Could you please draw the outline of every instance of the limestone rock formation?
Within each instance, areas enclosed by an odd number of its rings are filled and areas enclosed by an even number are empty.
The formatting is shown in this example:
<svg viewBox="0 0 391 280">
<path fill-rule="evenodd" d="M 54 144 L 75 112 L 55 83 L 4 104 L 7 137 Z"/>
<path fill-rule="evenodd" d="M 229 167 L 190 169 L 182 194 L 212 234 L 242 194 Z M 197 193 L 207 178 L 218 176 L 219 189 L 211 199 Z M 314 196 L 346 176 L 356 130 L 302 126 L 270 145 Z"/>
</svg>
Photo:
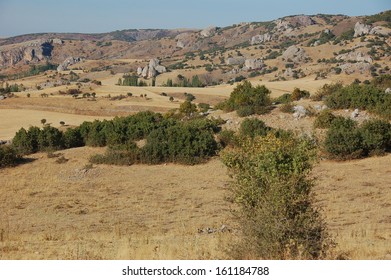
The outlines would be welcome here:
<svg viewBox="0 0 391 280">
<path fill-rule="evenodd" d="M 363 23 L 359 22 L 358 21 L 355 25 L 354 30 L 354 37 L 356 37 L 364 35 L 370 34 L 370 33 L 372 27 Z"/>
<path fill-rule="evenodd" d="M 161 65 L 160 66 L 160 61 L 156 58 L 152 58 L 154 59 L 150 59 L 149 63 L 143 69 L 142 67 L 138 67 L 137 72 L 138 75 L 143 77 L 144 78 L 153 78 L 157 76 L 159 74 L 164 73 L 167 71 L 165 67 Z"/>
<path fill-rule="evenodd" d="M 307 111 L 303 106 L 299 105 L 293 107 L 293 112 L 294 110 L 293 117 L 296 119 L 300 119 L 306 116 L 307 115 Z"/>
<path fill-rule="evenodd" d="M 211 26 L 207 28 L 202 30 L 200 33 L 201 36 L 204 37 L 209 37 L 215 34 L 217 28 L 215 26 Z"/>
<path fill-rule="evenodd" d="M 346 61 L 350 61 L 367 62 L 372 63 L 373 61 L 373 60 L 370 55 L 365 54 L 359 51 L 353 51 L 348 53 L 342 54 L 337 56 L 336 59 Z"/>
<path fill-rule="evenodd" d="M 354 37 L 357 37 L 365 35 L 380 35 L 387 36 L 391 34 L 391 30 L 390 29 L 385 27 L 379 26 L 371 27 L 373 26 L 369 25 L 359 22 L 358 21 L 355 25 L 354 30 Z"/>
<path fill-rule="evenodd" d="M 79 57 L 69 57 L 62 63 L 57 67 L 57 71 L 60 72 L 60 71 L 64 71 L 68 70 L 68 67 L 72 65 L 82 61 L 83 60 Z"/>
<path fill-rule="evenodd" d="M 229 65 L 240 65 L 244 64 L 246 59 L 244 58 L 246 57 L 239 56 L 237 57 L 231 57 L 227 59 L 226 64 Z"/>
<path fill-rule="evenodd" d="M 141 76 L 145 78 L 149 77 L 148 76 L 149 70 L 149 66 L 148 65 L 143 68 Z"/>
<path fill-rule="evenodd" d="M 287 61 L 291 61 L 296 63 L 303 62 L 308 58 L 308 57 L 304 49 L 294 45 L 292 46 L 290 46 L 282 55 L 283 58 Z"/>
<path fill-rule="evenodd" d="M 356 63 L 346 63 L 339 66 L 344 73 L 349 74 L 357 73 L 364 74 L 369 72 L 371 67 L 371 64 L 366 62 L 358 62 Z"/>
<path fill-rule="evenodd" d="M 251 40 L 251 45 L 259 44 L 262 43 L 267 42 L 272 40 L 272 35 L 269 33 L 264 33 L 266 34 L 257 35 L 252 37 Z"/>
<path fill-rule="evenodd" d="M 192 34 L 193 33 L 187 32 L 179 34 L 175 37 L 176 43 L 177 41 L 176 46 L 179 48 L 184 48 L 188 47 L 193 43 Z"/>
<path fill-rule="evenodd" d="M 264 65 L 264 63 L 262 59 L 246 59 L 244 65 L 243 70 L 254 70 L 261 69 Z"/>
<path fill-rule="evenodd" d="M 17 63 L 22 62 L 26 63 L 33 62 L 38 62 L 50 58 L 53 48 L 53 44 L 52 40 L 47 40 L 39 39 L 17 44 L 2 46 L 0 48 L 0 67 L 4 67 L 16 65 Z"/>
</svg>

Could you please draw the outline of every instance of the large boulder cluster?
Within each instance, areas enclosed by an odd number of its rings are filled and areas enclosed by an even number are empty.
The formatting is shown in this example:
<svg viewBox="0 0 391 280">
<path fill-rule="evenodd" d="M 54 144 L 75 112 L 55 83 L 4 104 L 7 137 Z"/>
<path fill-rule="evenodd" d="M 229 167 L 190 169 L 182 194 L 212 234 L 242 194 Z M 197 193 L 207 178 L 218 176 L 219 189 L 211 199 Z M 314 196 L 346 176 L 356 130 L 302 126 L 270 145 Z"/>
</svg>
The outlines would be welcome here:
<svg viewBox="0 0 391 280">
<path fill-rule="evenodd" d="M 138 75 L 144 78 L 153 78 L 160 74 L 167 72 L 166 67 L 160 65 L 160 61 L 156 58 L 154 58 L 149 61 L 149 64 L 142 68 L 143 67 L 138 67 L 137 71 L 137 75 Z"/>
<path fill-rule="evenodd" d="M 359 37 L 365 35 L 380 35 L 387 36 L 391 34 L 391 30 L 388 28 L 383 27 L 381 26 L 377 26 L 373 27 L 370 25 L 359 22 L 358 21 L 355 25 L 354 30 L 354 37 Z"/>
<path fill-rule="evenodd" d="M 292 46 L 290 46 L 282 55 L 283 58 L 287 61 L 295 62 L 296 63 L 305 62 L 308 57 L 304 49 L 294 45 Z"/>
<path fill-rule="evenodd" d="M 257 35 L 252 37 L 251 40 L 251 45 L 259 44 L 273 40 L 272 39 L 272 35 L 269 33 L 264 33 L 266 34 Z"/>
<path fill-rule="evenodd" d="M 78 57 L 69 57 L 63 61 L 57 68 L 58 73 L 59 72 L 68 70 L 68 67 L 72 65 L 82 61 L 82 58 Z"/>
</svg>

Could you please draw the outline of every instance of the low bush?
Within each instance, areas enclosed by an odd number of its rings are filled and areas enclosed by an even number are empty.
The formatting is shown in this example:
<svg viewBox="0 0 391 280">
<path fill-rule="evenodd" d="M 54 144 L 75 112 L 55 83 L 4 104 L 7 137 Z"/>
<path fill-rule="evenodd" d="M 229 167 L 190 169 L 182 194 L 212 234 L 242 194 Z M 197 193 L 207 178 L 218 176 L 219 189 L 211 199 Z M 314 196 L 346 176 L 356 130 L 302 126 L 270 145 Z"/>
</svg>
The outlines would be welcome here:
<svg viewBox="0 0 391 280">
<path fill-rule="evenodd" d="M 4 146 L 0 146 L 0 168 L 9 167 L 15 166 L 17 163 L 21 158 L 21 157 L 17 152 L 15 149 L 10 146 L 6 145 L 2 145 Z"/>
<path fill-rule="evenodd" d="M 246 118 L 241 124 L 239 131 L 240 135 L 243 136 L 253 138 L 256 136 L 266 136 L 266 135 L 271 129 L 272 128 L 266 126 L 266 125 L 262 120 L 254 119 L 250 119 Z"/>
<path fill-rule="evenodd" d="M 316 118 L 314 122 L 314 127 L 324 129 L 329 128 L 332 122 L 336 117 L 330 110 L 323 110 Z"/>
<path fill-rule="evenodd" d="M 325 100 L 326 97 L 332 94 L 343 87 L 342 83 L 338 82 L 339 83 L 325 84 L 315 93 L 315 94 L 311 96 L 311 99 L 315 101 L 321 101 Z"/>
<path fill-rule="evenodd" d="M 365 122 L 359 127 L 356 122 L 350 119 L 346 119 L 342 117 L 336 117 L 331 123 L 330 127 L 327 133 L 324 145 L 326 150 L 332 158 L 343 160 L 363 157 L 382 154 L 391 150 L 391 124 L 382 120 L 370 120 Z"/>
<path fill-rule="evenodd" d="M 273 100 L 277 104 L 283 104 L 290 103 L 292 101 L 291 94 L 287 93 L 284 94 Z"/>
<path fill-rule="evenodd" d="M 282 139 L 273 134 L 243 139 L 238 146 L 222 151 L 222 161 L 228 168 L 234 180 L 231 186 L 231 199 L 237 206 L 236 214 L 242 237 L 239 243 L 236 243 L 231 251 L 233 259 L 321 259 L 326 257 L 328 250 L 333 243 L 328 234 L 327 229 L 318 209 L 313 205 L 312 196 L 312 188 L 315 181 L 309 176 L 315 156 L 314 147 L 308 139 L 300 139 L 288 134 Z"/>
<path fill-rule="evenodd" d="M 269 112 L 271 108 L 270 90 L 263 86 L 259 86 L 253 87 L 249 81 L 245 81 L 242 83 L 237 85 L 235 89 L 232 91 L 229 99 L 216 107 L 221 108 L 225 111 L 232 111 L 236 110 L 239 116 L 243 117 L 248 116 L 254 114 L 263 114 Z"/>
<path fill-rule="evenodd" d="M 292 93 L 291 96 L 291 100 L 293 101 L 297 101 L 303 98 L 303 99 L 308 98 L 310 97 L 310 93 L 308 91 L 304 90 L 300 90 L 299 88 L 295 88 Z"/>
<path fill-rule="evenodd" d="M 384 92 L 384 85 L 387 85 L 387 77 L 380 76 L 372 80 L 372 84 L 360 84 L 354 83 L 344 87 L 339 87 L 325 97 L 325 102 L 328 107 L 334 109 L 353 109 L 357 108 L 363 110 L 367 110 L 387 119 L 391 119 L 391 95 Z"/>
</svg>

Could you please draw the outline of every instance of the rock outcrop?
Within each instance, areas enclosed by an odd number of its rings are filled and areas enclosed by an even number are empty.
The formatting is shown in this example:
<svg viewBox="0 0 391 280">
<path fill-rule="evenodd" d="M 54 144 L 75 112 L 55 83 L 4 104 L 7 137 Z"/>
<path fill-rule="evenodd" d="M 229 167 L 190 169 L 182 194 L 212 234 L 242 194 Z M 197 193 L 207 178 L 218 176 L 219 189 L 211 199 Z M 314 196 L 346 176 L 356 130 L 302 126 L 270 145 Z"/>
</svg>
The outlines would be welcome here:
<svg viewBox="0 0 391 280">
<path fill-rule="evenodd" d="M 200 33 L 201 36 L 204 37 L 209 37 L 214 35 L 217 29 L 215 26 L 211 26 L 207 28 L 202 30 Z"/>
<path fill-rule="evenodd" d="M 316 22 L 311 16 L 303 15 L 297 15 L 299 16 L 294 16 L 290 18 L 291 24 L 297 27 L 306 27 L 311 25 L 315 25 L 316 23 Z"/>
<path fill-rule="evenodd" d="M 0 67 L 13 66 L 20 62 L 28 63 L 33 62 L 38 62 L 50 58 L 53 48 L 53 44 L 62 44 L 62 40 L 56 39 L 44 40 L 40 39 L 17 44 L 2 46 L 0 48 Z"/>
<path fill-rule="evenodd" d="M 273 40 L 272 39 L 272 35 L 269 33 L 264 33 L 266 34 L 257 35 L 252 37 L 251 40 L 251 45 L 259 44 Z"/>
<path fill-rule="evenodd" d="M 182 33 L 176 36 L 175 39 L 177 43 L 176 42 L 176 47 L 180 48 L 184 48 L 188 47 L 193 43 L 192 36 L 193 33 L 189 33 L 185 32 L 187 33 Z"/>
<path fill-rule="evenodd" d="M 239 56 L 237 57 L 231 57 L 227 59 L 226 64 L 229 65 L 240 65 L 244 64 L 246 59 L 244 58 L 246 57 Z"/>
<path fill-rule="evenodd" d="M 144 78 L 153 78 L 160 74 L 167 72 L 166 68 L 164 66 L 160 65 L 160 61 L 156 58 L 152 58 L 154 59 L 150 59 L 149 64 L 144 67 L 145 68 L 139 67 L 138 66 L 137 73 L 138 75 L 143 77 Z"/>
<path fill-rule="evenodd" d="M 341 70 L 347 74 L 359 73 L 362 74 L 367 73 L 370 71 L 371 65 L 370 63 L 364 62 L 359 62 L 355 63 L 348 63 L 340 65 Z"/>
<path fill-rule="evenodd" d="M 373 60 L 370 55 L 365 54 L 359 51 L 353 51 L 348 53 L 342 54 L 337 56 L 336 59 L 346 61 L 350 61 L 367 62 L 372 63 L 373 61 Z"/>
<path fill-rule="evenodd" d="M 246 59 L 244 65 L 243 70 L 257 70 L 262 68 L 263 66 L 264 68 L 264 63 L 262 59 Z"/>
<path fill-rule="evenodd" d="M 358 37 L 364 35 L 370 34 L 370 32 L 372 28 L 370 25 L 367 25 L 363 23 L 359 22 L 358 21 L 355 25 L 354 30 L 354 37 Z"/>
<path fill-rule="evenodd" d="M 380 35 L 387 36 L 391 34 L 391 30 L 388 28 L 383 27 L 381 26 L 377 26 L 373 27 L 370 25 L 365 24 L 360 22 L 358 22 L 355 24 L 354 31 L 354 37 L 357 37 L 365 35 Z"/>
<path fill-rule="evenodd" d="M 307 115 L 307 111 L 304 107 L 300 105 L 297 105 L 293 107 L 293 112 L 294 110 L 293 116 L 295 119 L 299 119 L 303 118 Z"/>
<path fill-rule="evenodd" d="M 72 65 L 82 61 L 83 60 L 79 57 L 69 57 L 62 63 L 57 67 L 57 71 L 60 72 L 60 71 L 64 71 L 68 70 L 68 67 Z"/>
<path fill-rule="evenodd" d="M 289 61 L 297 63 L 304 62 L 308 57 L 304 49 L 294 45 L 292 46 L 290 46 L 282 55 L 283 58 L 287 61 Z"/>
</svg>

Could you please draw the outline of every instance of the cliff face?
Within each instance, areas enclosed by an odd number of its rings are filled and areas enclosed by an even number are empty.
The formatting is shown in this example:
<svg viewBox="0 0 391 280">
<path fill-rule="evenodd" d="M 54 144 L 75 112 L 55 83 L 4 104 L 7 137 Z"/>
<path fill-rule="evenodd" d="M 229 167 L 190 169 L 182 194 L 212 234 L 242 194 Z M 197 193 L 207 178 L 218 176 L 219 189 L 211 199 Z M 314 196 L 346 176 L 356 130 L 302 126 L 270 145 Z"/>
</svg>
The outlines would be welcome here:
<svg viewBox="0 0 391 280">
<path fill-rule="evenodd" d="M 12 66 L 20 62 L 28 63 L 33 62 L 38 62 L 50 58 L 55 44 L 62 44 L 62 41 L 58 39 L 48 40 L 39 39 L 37 40 L 30 41 L 8 46 L 0 46 L 0 67 L 5 67 Z"/>
</svg>

